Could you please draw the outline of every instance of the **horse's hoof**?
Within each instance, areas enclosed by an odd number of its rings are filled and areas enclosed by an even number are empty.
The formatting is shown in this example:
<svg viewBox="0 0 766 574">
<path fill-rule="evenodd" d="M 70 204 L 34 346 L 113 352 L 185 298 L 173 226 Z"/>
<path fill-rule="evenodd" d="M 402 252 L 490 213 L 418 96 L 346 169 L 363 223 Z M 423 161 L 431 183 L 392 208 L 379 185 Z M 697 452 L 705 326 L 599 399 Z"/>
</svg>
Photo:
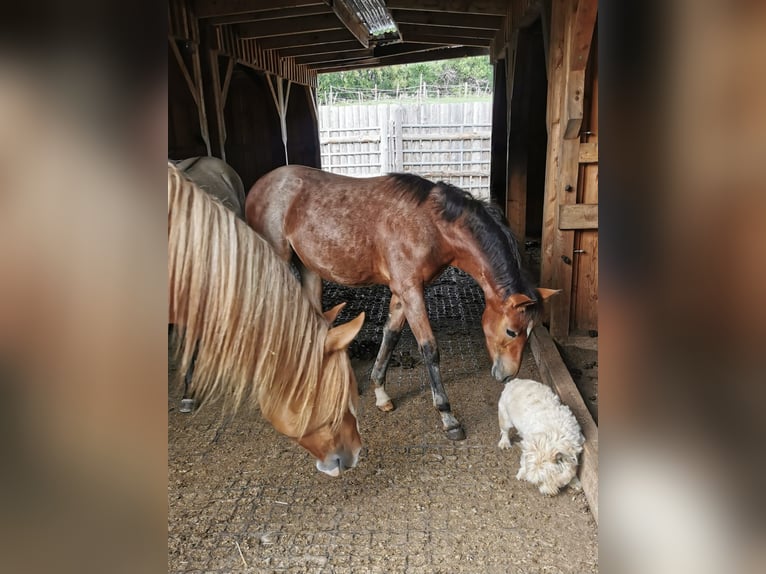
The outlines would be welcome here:
<svg viewBox="0 0 766 574">
<path fill-rule="evenodd" d="M 179 412 L 184 413 L 190 413 L 194 410 L 195 403 L 194 399 L 185 398 L 181 400 L 180 409 L 179 407 Z"/>
<path fill-rule="evenodd" d="M 462 426 L 458 426 L 446 430 L 445 433 L 448 439 L 454 441 L 465 440 L 466 436 L 465 432 Z"/>
<path fill-rule="evenodd" d="M 383 412 L 390 412 L 394 410 L 395 408 L 392 401 L 391 402 L 390 400 L 380 405 L 377 405 L 378 409 Z"/>
</svg>

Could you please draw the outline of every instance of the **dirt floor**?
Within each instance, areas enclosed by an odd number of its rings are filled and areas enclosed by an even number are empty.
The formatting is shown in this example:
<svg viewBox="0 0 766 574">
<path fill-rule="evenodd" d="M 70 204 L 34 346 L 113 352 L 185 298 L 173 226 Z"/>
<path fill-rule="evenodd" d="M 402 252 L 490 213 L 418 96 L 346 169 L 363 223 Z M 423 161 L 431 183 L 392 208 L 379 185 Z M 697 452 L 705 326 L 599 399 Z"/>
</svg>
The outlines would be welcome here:
<svg viewBox="0 0 766 574">
<path fill-rule="evenodd" d="M 497 401 L 503 387 L 492 379 L 480 324 L 482 293 L 471 279 L 451 268 L 428 290 L 429 315 L 440 344 L 443 379 L 454 411 L 465 427 L 468 439 L 454 444 L 443 436 L 414 339 L 406 329 L 389 372 L 387 388 L 397 407 L 391 414 L 377 411 L 369 384 L 369 375 L 387 313 L 388 289 L 380 288 L 349 290 L 332 286 L 325 290 L 325 308 L 346 299 L 350 303 L 339 320 L 346 320 L 365 309 L 368 321 L 350 350 L 362 394 L 360 429 L 366 449 L 357 467 L 334 479 L 315 471 L 311 455 L 277 433 L 255 413 L 240 412 L 233 420 L 222 419 L 219 407 L 210 405 L 190 416 L 178 413 L 178 387 L 169 392 L 169 480 L 168 571 L 174 573 L 274 572 L 570 573 L 598 572 L 597 528 L 582 493 L 564 489 L 557 497 L 544 497 L 533 486 L 515 479 L 519 461 L 518 445 L 509 451 L 498 450 Z M 527 348 L 520 376 L 540 379 L 535 364 Z"/>
</svg>

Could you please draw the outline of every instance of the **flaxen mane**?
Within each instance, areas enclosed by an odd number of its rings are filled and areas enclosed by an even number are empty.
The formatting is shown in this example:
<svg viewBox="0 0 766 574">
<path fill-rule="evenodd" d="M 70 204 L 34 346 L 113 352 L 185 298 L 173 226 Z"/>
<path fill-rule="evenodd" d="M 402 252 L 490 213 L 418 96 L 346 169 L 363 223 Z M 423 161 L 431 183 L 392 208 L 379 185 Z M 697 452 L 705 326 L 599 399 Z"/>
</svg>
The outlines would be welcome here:
<svg viewBox="0 0 766 574">
<path fill-rule="evenodd" d="M 337 431 L 349 403 L 350 369 L 346 352 L 337 352 L 327 357 L 323 368 L 323 349 L 328 330 L 328 324 L 303 295 L 300 285 L 266 242 L 233 214 L 186 179 L 176 167 L 168 164 L 168 259 L 170 319 L 181 328 L 176 346 L 181 372 L 186 372 L 197 343 L 198 350 L 192 387 L 197 395 L 207 398 L 223 397 L 227 407 L 235 408 L 243 403 L 257 403 L 266 419 L 289 404 L 298 420 L 299 436 L 328 422 Z"/>
</svg>

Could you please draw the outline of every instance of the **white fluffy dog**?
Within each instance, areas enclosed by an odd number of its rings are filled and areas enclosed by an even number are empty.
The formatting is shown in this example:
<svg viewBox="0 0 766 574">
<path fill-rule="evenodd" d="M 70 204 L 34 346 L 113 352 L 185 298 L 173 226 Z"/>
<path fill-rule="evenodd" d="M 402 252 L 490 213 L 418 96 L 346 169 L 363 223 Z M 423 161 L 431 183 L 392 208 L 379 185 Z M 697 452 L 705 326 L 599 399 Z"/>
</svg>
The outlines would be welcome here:
<svg viewBox="0 0 766 574">
<path fill-rule="evenodd" d="M 563 487 L 571 483 L 574 488 L 580 486 L 576 476 L 578 456 L 583 449 L 584 438 L 577 422 L 569 408 L 561 403 L 557 395 L 546 385 L 529 379 L 514 379 L 506 384 L 499 401 L 498 410 L 501 438 L 497 446 L 503 449 L 511 448 L 508 432 L 515 427 L 520 435 L 522 451 L 520 465 L 516 478 L 539 486 L 540 493 L 553 496 Z"/>
</svg>

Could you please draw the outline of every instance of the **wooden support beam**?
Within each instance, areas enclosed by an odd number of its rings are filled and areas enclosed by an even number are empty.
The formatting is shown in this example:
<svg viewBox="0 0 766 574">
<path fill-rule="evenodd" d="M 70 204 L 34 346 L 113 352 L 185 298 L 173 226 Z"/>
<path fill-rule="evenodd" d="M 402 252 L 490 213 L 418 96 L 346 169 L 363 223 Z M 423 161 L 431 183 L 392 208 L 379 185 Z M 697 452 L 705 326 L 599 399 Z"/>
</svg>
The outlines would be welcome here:
<svg viewBox="0 0 766 574">
<path fill-rule="evenodd" d="M 552 387 L 559 396 L 562 402 L 569 407 L 579 424 L 585 439 L 578 475 L 591 511 L 597 524 L 598 522 L 598 429 L 561 357 L 551 336 L 544 327 L 539 326 L 534 329 L 530 339 L 530 347 L 541 375 L 542 381 Z"/>
<path fill-rule="evenodd" d="M 558 228 L 562 230 L 567 230 L 598 229 L 598 204 L 572 204 L 568 205 L 563 205 L 559 206 Z"/>
<path fill-rule="evenodd" d="M 598 7 L 598 0 L 579 0 L 576 13 L 574 19 L 571 51 L 570 60 L 570 69 L 578 71 L 585 70 L 589 57 L 597 15 Z"/>
<path fill-rule="evenodd" d="M 390 65 L 396 65 L 406 63 L 411 63 L 477 56 L 484 55 L 488 55 L 488 48 L 463 47 L 459 47 L 434 49 L 416 53 L 369 59 L 337 66 L 331 64 L 318 66 L 314 68 L 318 73 L 324 73 L 354 69 L 371 68 Z"/>
<path fill-rule="evenodd" d="M 419 24 L 426 25 L 497 30 L 503 27 L 505 21 L 504 17 L 480 14 L 466 14 L 430 12 L 422 12 L 407 10 L 393 10 L 391 13 L 394 20 L 399 24 Z"/>
<path fill-rule="evenodd" d="M 241 24 L 237 26 L 237 32 L 241 38 L 255 38 L 286 35 L 321 31 L 342 29 L 337 18 L 333 13 L 301 17 L 258 21 Z"/>
<path fill-rule="evenodd" d="M 225 16 L 214 17 L 206 19 L 205 23 L 211 25 L 223 25 L 244 23 L 249 22 L 291 18 L 322 14 L 332 14 L 332 10 L 325 3 L 320 3 L 312 5 L 282 8 L 271 10 L 255 11 Z"/>
<path fill-rule="evenodd" d="M 508 0 L 386 0 L 386 7 L 390 10 L 397 10 L 395 9 L 436 12 L 444 12 L 465 13 L 485 15 L 505 16 L 508 8 Z"/>
<path fill-rule="evenodd" d="M 337 17 L 346 28 L 360 43 L 363 47 L 368 48 L 370 44 L 370 32 L 362 22 L 354 11 L 348 6 L 344 0 L 327 0 Z"/>
<path fill-rule="evenodd" d="M 294 58 L 297 64 L 315 64 L 327 62 L 338 62 L 363 58 L 369 57 L 373 56 L 373 49 L 361 49 L 359 50 L 351 50 L 335 52 L 298 56 Z"/>
<path fill-rule="evenodd" d="M 227 100 L 228 96 L 229 89 L 235 63 L 233 58 L 229 57 L 227 64 L 227 69 L 225 73 L 224 81 L 222 89 L 222 102 L 224 106 Z"/>
<path fill-rule="evenodd" d="M 264 11 L 284 8 L 315 5 L 321 3 L 317 0 L 259 0 L 255 1 L 251 0 L 194 0 L 194 11 L 198 18 L 202 19 L 248 13 L 256 11 Z"/>
<path fill-rule="evenodd" d="M 295 57 L 303 55 L 310 55 L 332 53 L 342 51 L 361 49 L 357 40 L 353 39 L 343 42 L 328 43 L 324 45 L 307 45 L 282 48 L 278 50 L 279 57 Z"/>
<path fill-rule="evenodd" d="M 486 29 L 464 28 L 426 25 L 420 24 L 400 24 L 399 29 L 404 42 L 411 36 L 424 35 L 445 37 L 445 39 L 457 37 L 462 38 L 485 39 L 487 46 L 496 34 L 496 30 Z"/>
<path fill-rule="evenodd" d="M 598 142 L 590 142 L 586 143 L 581 143 L 579 153 L 579 163 L 583 164 L 587 164 L 598 163 Z"/>
<path fill-rule="evenodd" d="M 584 112 L 585 70 L 589 55 L 592 41 L 598 6 L 597 0 L 579 0 L 576 13 L 571 17 L 568 60 L 569 76 L 566 84 L 566 103 L 564 113 L 564 135 L 565 139 L 579 138 Z"/>
<path fill-rule="evenodd" d="M 321 45 L 336 42 L 346 42 L 353 39 L 347 30 L 343 29 L 320 32 L 313 32 L 302 34 L 295 34 L 288 36 L 279 36 L 271 38 L 265 38 L 258 41 L 258 45 L 265 50 L 269 50 L 285 48 L 295 46 L 300 46 Z"/>
<path fill-rule="evenodd" d="M 487 55 L 489 52 L 489 47 L 492 40 L 461 37 L 449 37 L 421 34 L 410 34 L 402 39 L 409 43 L 437 44 L 444 46 L 463 46 L 487 48 Z"/>
</svg>

